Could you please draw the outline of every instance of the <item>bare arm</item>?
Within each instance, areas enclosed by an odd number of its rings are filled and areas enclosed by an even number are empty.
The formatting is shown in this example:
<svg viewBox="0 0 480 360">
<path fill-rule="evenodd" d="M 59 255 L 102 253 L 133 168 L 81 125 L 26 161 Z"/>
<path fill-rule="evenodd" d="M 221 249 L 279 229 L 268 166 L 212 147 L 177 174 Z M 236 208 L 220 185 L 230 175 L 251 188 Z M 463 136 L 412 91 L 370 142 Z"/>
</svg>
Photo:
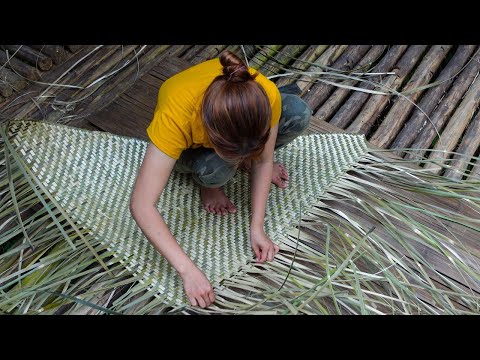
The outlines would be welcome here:
<svg viewBox="0 0 480 360">
<path fill-rule="evenodd" d="M 209 306 L 214 300 L 213 289 L 205 276 L 178 244 L 156 207 L 157 202 L 164 189 L 176 161 L 161 151 L 153 144 L 149 143 L 133 189 L 130 201 L 130 210 L 134 219 L 144 234 L 156 249 L 177 271 L 182 278 L 187 296 L 192 305 L 198 305 L 202 307 Z"/>
<path fill-rule="evenodd" d="M 271 241 L 265 233 L 264 228 L 264 224 L 265 210 L 271 183 L 273 167 L 273 154 L 278 131 L 278 125 L 271 129 L 269 138 L 258 162 L 252 164 L 252 187 L 251 191 L 252 201 L 252 218 L 250 228 L 250 235 L 252 247 L 256 255 L 256 260 L 260 262 L 269 261 L 273 260 L 274 255 L 278 252 L 278 246 Z"/>
</svg>

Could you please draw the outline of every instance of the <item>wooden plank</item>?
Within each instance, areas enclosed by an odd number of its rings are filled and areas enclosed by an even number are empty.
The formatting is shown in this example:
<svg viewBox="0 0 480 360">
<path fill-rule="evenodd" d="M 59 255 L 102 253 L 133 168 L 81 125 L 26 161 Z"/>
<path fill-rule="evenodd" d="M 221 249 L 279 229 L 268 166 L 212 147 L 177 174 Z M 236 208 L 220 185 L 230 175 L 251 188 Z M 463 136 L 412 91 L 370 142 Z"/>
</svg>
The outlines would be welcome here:
<svg viewBox="0 0 480 360">
<path fill-rule="evenodd" d="M 477 77 L 476 81 L 471 86 L 464 98 L 452 116 L 442 133 L 440 138 L 434 147 L 434 150 L 441 150 L 431 152 L 428 160 L 434 160 L 438 163 L 443 163 L 449 156 L 441 151 L 453 151 L 464 131 L 476 110 L 480 102 L 480 79 Z M 426 163 L 424 168 L 430 170 L 433 172 L 438 174 L 443 169 L 439 166 L 431 163 Z"/>
<path fill-rule="evenodd" d="M 414 104 L 423 92 L 418 90 L 406 96 L 410 101 L 403 97 L 398 98 L 380 125 L 370 138 L 369 141 L 377 146 L 387 148 L 393 141 L 398 132 L 414 107 Z M 446 56 L 453 45 L 436 45 L 431 48 L 423 59 L 407 84 L 403 87 L 402 92 L 406 92 L 420 86 L 428 84 L 440 65 L 442 61 Z"/>
<path fill-rule="evenodd" d="M 390 96 L 382 95 L 372 95 L 368 100 L 360 112 L 347 128 L 347 132 L 366 134 L 382 111 L 387 105 L 391 98 Z M 409 47 L 393 70 L 396 75 L 390 75 L 381 83 L 384 85 L 395 90 L 400 87 L 407 76 L 421 58 L 424 52 L 427 48 L 427 45 L 414 45 Z"/>
<path fill-rule="evenodd" d="M 454 111 L 464 95 L 468 88 L 475 78 L 480 70 L 480 56 L 478 53 L 462 72 L 457 77 L 445 96 L 433 111 L 429 121 L 425 122 L 417 137 L 410 147 L 418 150 L 413 151 L 405 155 L 405 159 L 409 160 L 422 158 L 425 155 L 426 149 L 430 148 L 432 142 L 437 136 L 436 128 L 440 132 L 451 115 Z"/>
<path fill-rule="evenodd" d="M 329 45 L 310 45 L 299 57 L 294 63 L 290 65 L 290 69 L 298 71 L 303 71 L 312 65 L 311 63 L 318 59 L 325 51 Z M 285 86 L 294 82 L 301 76 L 299 75 L 292 75 L 287 77 L 281 77 L 273 80 L 276 82 L 277 87 Z"/>
<path fill-rule="evenodd" d="M 370 94 L 356 90 L 346 101 L 334 115 L 329 122 L 343 129 L 347 127 L 351 122 L 353 118 L 357 115 L 364 104 L 370 96 Z M 407 49 L 409 45 L 393 45 L 372 71 L 383 73 L 384 72 L 390 72 L 394 66 Z M 370 90 L 373 90 L 375 86 L 370 84 L 362 83 L 359 87 Z M 370 79 L 377 82 L 382 82 L 382 77 L 375 78 Z"/>
<path fill-rule="evenodd" d="M 405 124 L 390 146 L 392 148 L 406 148 L 410 146 L 415 139 L 422 128 L 422 123 L 428 120 L 424 114 L 430 115 L 448 88 L 454 81 L 454 75 L 459 72 L 468 60 L 477 46 L 473 45 L 460 45 L 457 49 L 455 53 L 446 66 L 435 79 L 435 82 L 441 82 L 441 83 L 427 90 L 418 105 L 423 112 L 418 109 L 414 109 L 411 117 L 407 120 Z"/>
<path fill-rule="evenodd" d="M 463 154 L 465 156 L 455 155 L 454 154 L 453 161 L 449 163 L 451 169 L 446 169 L 444 176 L 453 179 L 460 180 L 462 177 L 468 166 L 468 162 L 471 161 L 471 157 L 475 154 L 477 150 L 480 145 L 480 111 L 477 111 L 476 115 L 469 125 L 458 148 L 456 152 Z"/>
<path fill-rule="evenodd" d="M 337 71 L 345 71 L 352 70 L 372 46 L 370 45 L 350 45 L 340 57 L 335 62 L 332 66 Z M 324 102 L 334 90 L 335 86 L 320 82 L 314 84 L 303 98 L 315 113 L 317 107 L 321 106 Z"/>
<path fill-rule="evenodd" d="M 338 87 L 333 92 L 327 100 L 319 108 L 314 115 L 320 119 L 326 121 L 328 121 L 330 118 L 341 105 L 344 101 L 346 97 L 350 94 L 352 90 Z M 363 69 L 362 72 L 370 69 L 372 64 L 376 62 L 383 53 L 387 46 L 385 45 L 374 45 L 360 61 L 356 66 Z M 354 86 L 358 86 L 359 82 L 352 80 L 341 81 L 342 85 Z"/>
</svg>

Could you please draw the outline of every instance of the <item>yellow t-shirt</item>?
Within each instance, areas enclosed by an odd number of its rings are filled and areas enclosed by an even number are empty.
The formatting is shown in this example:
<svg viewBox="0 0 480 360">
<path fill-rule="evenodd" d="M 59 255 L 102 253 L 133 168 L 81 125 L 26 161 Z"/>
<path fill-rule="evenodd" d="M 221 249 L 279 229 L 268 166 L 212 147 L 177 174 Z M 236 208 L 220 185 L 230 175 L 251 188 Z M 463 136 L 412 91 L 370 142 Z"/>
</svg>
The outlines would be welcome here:
<svg viewBox="0 0 480 360">
<path fill-rule="evenodd" d="M 196 65 L 173 76 L 163 83 L 159 90 L 157 103 L 152 121 L 147 129 L 147 133 L 151 141 L 163 152 L 174 159 L 178 159 L 183 151 L 188 148 L 195 148 L 199 147 L 214 148 L 209 140 L 201 119 L 201 105 L 204 93 L 215 77 L 222 74 L 222 66 L 218 58 Z M 272 109 L 271 127 L 275 126 L 279 121 L 281 113 L 281 97 L 278 89 L 274 83 L 260 73 L 255 79 L 264 89 L 269 99 Z M 253 74 L 255 70 L 250 67 L 249 71 Z"/>
</svg>

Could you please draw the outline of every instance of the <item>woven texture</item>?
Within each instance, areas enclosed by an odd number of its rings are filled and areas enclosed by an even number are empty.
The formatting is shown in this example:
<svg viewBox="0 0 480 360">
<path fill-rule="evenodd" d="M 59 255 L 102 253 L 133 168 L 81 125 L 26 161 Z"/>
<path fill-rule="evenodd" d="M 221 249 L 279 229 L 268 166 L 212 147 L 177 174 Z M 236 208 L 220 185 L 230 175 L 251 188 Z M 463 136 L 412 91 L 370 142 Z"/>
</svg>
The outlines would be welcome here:
<svg viewBox="0 0 480 360">
<path fill-rule="evenodd" d="M 148 143 L 140 140 L 101 132 L 84 130 L 62 125 L 43 122 L 19 121 L 11 123 L 9 134 L 16 149 L 33 172 L 76 223 L 88 229 L 119 258 L 132 273 L 141 275 L 149 290 L 169 302 L 180 305 L 189 303 L 184 294 L 182 281 L 174 269 L 153 247 L 144 236 L 129 212 L 129 201 L 132 189 Z M 158 203 L 158 208 L 179 244 L 205 274 L 215 286 L 236 273 L 240 267 L 253 259 L 253 253 L 249 242 L 250 194 L 248 175 L 239 171 L 225 187 L 225 191 L 237 207 L 238 213 L 226 216 L 217 216 L 206 212 L 202 209 L 199 191 L 189 175 L 173 172 Z M 316 134 L 298 137 L 290 144 L 275 152 L 275 160 L 284 163 L 291 174 L 288 189 L 282 190 L 272 185 L 266 209 L 265 229 L 272 239 L 281 245 L 281 236 L 298 221 L 300 208 L 305 209 L 334 184 L 368 152 L 363 136 L 347 134 Z"/>
</svg>

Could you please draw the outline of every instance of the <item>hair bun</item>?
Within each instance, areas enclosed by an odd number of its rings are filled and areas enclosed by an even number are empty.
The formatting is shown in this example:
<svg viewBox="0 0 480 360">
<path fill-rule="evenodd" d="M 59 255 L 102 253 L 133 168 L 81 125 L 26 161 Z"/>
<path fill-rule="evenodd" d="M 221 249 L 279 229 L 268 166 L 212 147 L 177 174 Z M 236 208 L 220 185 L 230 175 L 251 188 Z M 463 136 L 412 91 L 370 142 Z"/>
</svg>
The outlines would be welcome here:
<svg viewBox="0 0 480 360">
<path fill-rule="evenodd" d="M 244 82 L 249 80 L 253 80 L 256 76 L 252 76 L 248 70 L 248 68 L 244 61 L 232 52 L 227 50 L 227 51 L 222 52 L 219 58 L 220 62 L 223 66 L 223 73 L 227 81 L 238 82 Z"/>
</svg>

